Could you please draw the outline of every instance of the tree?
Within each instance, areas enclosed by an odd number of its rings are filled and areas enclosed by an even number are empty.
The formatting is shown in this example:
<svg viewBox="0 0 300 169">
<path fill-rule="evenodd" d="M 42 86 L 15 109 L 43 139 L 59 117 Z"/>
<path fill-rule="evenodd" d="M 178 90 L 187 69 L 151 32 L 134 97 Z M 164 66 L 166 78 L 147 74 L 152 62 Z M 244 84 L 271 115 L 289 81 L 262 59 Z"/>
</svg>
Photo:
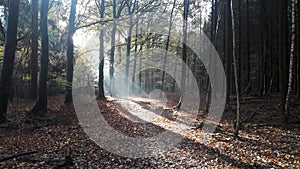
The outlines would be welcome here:
<svg viewBox="0 0 300 169">
<path fill-rule="evenodd" d="M 182 64 L 181 81 L 181 86 L 180 99 L 177 105 L 176 104 L 176 108 L 180 108 L 181 106 L 181 104 L 184 98 L 185 93 L 185 89 L 186 73 L 186 69 L 187 51 L 187 32 L 188 20 L 189 4 L 189 0 L 184 0 L 184 4 L 183 19 L 183 34 L 182 51 Z"/>
<path fill-rule="evenodd" d="M 239 71 L 238 65 L 236 53 L 235 33 L 235 27 L 234 14 L 232 0 L 229 0 L 229 5 L 228 3 L 230 10 L 229 18 L 231 18 L 232 22 L 231 21 L 232 27 L 232 48 L 233 62 L 234 68 L 235 86 L 236 98 L 237 106 L 236 115 L 237 115 L 235 127 L 234 136 L 236 138 L 238 138 L 238 135 L 240 127 L 240 104 L 239 82 L 238 69 Z"/>
<path fill-rule="evenodd" d="M 133 19 L 133 15 L 132 15 L 134 12 L 136 7 L 137 1 L 138 0 L 134 0 L 134 2 L 131 1 L 133 0 L 128 0 L 126 4 L 127 4 L 129 19 L 129 25 L 127 38 L 127 42 L 126 47 L 127 45 L 126 54 L 126 62 L 125 64 L 126 68 L 125 72 L 126 78 L 127 80 L 129 77 L 129 70 L 131 47 L 132 35 L 133 25 L 134 27 Z M 128 82 L 125 83 L 128 84 Z M 128 89 L 128 86 L 127 87 Z"/>
<path fill-rule="evenodd" d="M 104 54 L 104 32 L 103 28 L 101 28 L 100 33 L 100 54 L 99 75 L 98 90 L 99 90 L 98 94 L 98 98 L 101 99 L 105 98 L 104 87 Z M 101 5 L 97 4 L 100 14 L 100 18 L 103 19 L 104 19 L 105 15 L 105 0 L 101 0 Z"/>
<path fill-rule="evenodd" d="M 224 11 L 225 12 L 224 16 L 225 22 L 224 29 L 225 27 L 224 37 L 225 35 L 224 40 L 225 45 L 224 48 L 224 52 L 225 58 L 224 58 L 226 66 L 224 67 L 226 67 L 227 87 L 227 97 L 226 102 L 229 103 L 229 95 L 233 94 L 232 93 L 232 70 L 231 72 L 232 66 L 232 43 L 233 39 L 232 38 L 232 27 L 231 8 L 230 4 L 231 2 L 230 0 L 226 0 L 227 4 Z"/>
<path fill-rule="evenodd" d="M 247 83 L 248 83 L 245 91 L 249 93 L 250 91 L 251 93 L 251 77 L 250 60 L 250 30 L 249 23 L 250 25 L 249 16 L 250 18 L 249 9 L 249 0 L 246 0 L 246 52 L 247 64 L 246 68 L 247 66 Z"/>
<path fill-rule="evenodd" d="M 288 78 L 287 69 L 287 65 L 288 67 L 287 61 L 288 55 L 287 57 L 288 52 L 287 41 L 287 35 L 288 33 L 286 25 L 287 25 L 287 1 L 285 1 L 279 0 L 279 58 L 280 78 L 280 82 L 281 102 L 281 111 L 283 115 L 286 113 L 285 110 L 286 100 L 288 85 L 288 81 L 287 76 Z M 283 122 L 286 123 L 286 121 Z"/>
<path fill-rule="evenodd" d="M 114 80 L 114 63 L 115 49 L 116 39 L 117 25 L 116 21 L 113 21 L 112 25 L 111 38 L 111 42 L 110 59 L 109 73 L 110 77 L 110 95 L 113 96 Z M 118 8 L 117 5 L 117 1 L 115 0 L 113 0 L 112 6 L 113 10 L 112 15 L 113 15 L 113 19 L 118 19 L 121 15 L 123 9 L 126 3 L 126 1 L 122 0 Z"/>
<path fill-rule="evenodd" d="M 17 46 L 17 29 L 18 25 L 19 9 L 19 5 L 20 1 L 18 0 L 13 0 L 9 1 L 9 10 L 8 23 L 7 32 L 5 40 L 4 58 L 1 72 L 0 81 L 0 123 L 6 121 L 6 117 L 7 109 L 8 104 L 9 90 L 11 83 L 13 70 L 14 66 L 15 54 Z"/>
<path fill-rule="evenodd" d="M 298 92 L 297 95 L 299 100 L 300 98 L 300 0 L 297 0 L 297 9 L 296 7 L 297 11 L 296 14 L 297 18 L 296 23 L 297 23 L 296 27 L 297 33 L 297 40 L 296 38 L 297 44 L 296 50 L 297 52 L 297 59 L 298 61 L 297 66 L 298 64 L 297 69 L 297 80 L 298 78 L 297 83 Z"/>
<path fill-rule="evenodd" d="M 38 37 L 39 39 L 38 30 L 38 0 L 32 0 L 31 2 L 32 12 L 31 31 L 31 75 L 30 88 L 31 86 L 30 95 L 31 99 L 36 99 L 37 97 L 37 89 L 38 63 Z"/>
<path fill-rule="evenodd" d="M 72 101 L 72 83 L 73 79 L 74 63 L 74 51 L 73 36 L 75 32 L 75 23 L 74 25 L 75 20 L 76 10 L 77 0 L 72 0 L 71 3 L 71 7 L 69 19 L 67 41 L 67 70 L 67 75 L 66 77 L 67 81 L 65 99 L 65 103 L 71 103 Z"/>
<path fill-rule="evenodd" d="M 176 0 L 173 1 L 173 6 L 171 12 L 169 23 L 168 34 L 167 38 L 165 51 L 164 56 L 163 70 L 162 74 L 161 85 L 161 91 L 165 90 L 164 89 L 165 73 L 167 58 L 167 54 L 169 49 L 170 39 L 171 32 L 172 28 L 173 16 L 174 10 L 176 6 Z"/>
<path fill-rule="evenodd" d="M 291 30 L 292 30 L 291 44 L 290 53 L 289 68 L 288 85 L 288 86 L 284 108 L 284 120 L 285 124 L 287 124 L 289 119 L 289 112 L 290 98 L 292 93 L 293 77 L 295 76 L 293 76 L 295 52 L 296 45 L 295 42 L 296 38 L 296 34 L 295 11 L 296 9 L 295 4 L 296 4 L 295 0 L 292 0 L 291 3 L 291 8 L 292 12 L 291 14 L 292 22 L 292 26 Z"/>
<path fill-rule="evenodd" d="M 35 106 L 32 111 L 33 113 L 46 112 L 47 110 L 47 78 L 48 74 L 49 54 L 49 45 L 48 26 L 48 14 L 49 0 L 43 0 L 41 4 L 40 14 L 41 26 L 41 62 L 39 84 L 39 96 Z"/>
</svg>

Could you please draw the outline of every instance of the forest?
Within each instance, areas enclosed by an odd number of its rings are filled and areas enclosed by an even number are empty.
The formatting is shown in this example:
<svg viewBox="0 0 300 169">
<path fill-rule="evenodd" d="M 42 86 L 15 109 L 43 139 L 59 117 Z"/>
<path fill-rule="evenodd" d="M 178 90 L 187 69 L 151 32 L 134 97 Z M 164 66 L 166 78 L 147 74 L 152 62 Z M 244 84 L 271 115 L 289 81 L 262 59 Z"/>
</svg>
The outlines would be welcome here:
<svg viewBox="0 0 300 169">
<path fill-rule="evenodd" d="M 0 168 L 174 168 L 300 168 L 300 0 L 88 0 L 0 0 Z"/>
</svg>

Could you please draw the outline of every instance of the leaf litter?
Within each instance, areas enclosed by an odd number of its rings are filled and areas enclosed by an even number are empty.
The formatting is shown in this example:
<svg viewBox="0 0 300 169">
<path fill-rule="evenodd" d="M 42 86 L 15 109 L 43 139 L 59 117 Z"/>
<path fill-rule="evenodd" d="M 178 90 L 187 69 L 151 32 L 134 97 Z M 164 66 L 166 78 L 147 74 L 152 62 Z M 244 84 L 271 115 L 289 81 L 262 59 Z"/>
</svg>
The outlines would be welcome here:
<svg viewBox="0 0 300 169">
<path fill-rule="evenodd" d="M 158 157 L 148 158 L 129 158 L 116 155 L 102 148 L 92 141 L 85 133 L 78 122 L 74 109 L 72 105 L 64 105 L 62 96 L 49 97 L 49 111 L 44 115 L 38 118 L 31 120 L 26 119 L 26 113 L 34 106 L 34 101 L 25 100 L 21 99 L 10 103 L 8 114 L 9 123 L 0 124 L 0 159 L 15 154 L 32 151 L 38 151 L 37 153 L 22 157 L 10 159 L 0 163 L 0 168 L 53 168 L 60 160 L 65 158 L 71 149 L 71 157 L 73 161 L 73 165 L 64 168 L 172 168 L 300 168 L 300 137 L 299 126 L 293 126 L 289 128 L 282 128 L 279 126 L 260 126 L 257 124 L 264 124 L 280 120 L 278 110 L 273 106 L 276 100 L 260 101 L 262 100 L 252 99 L 265 106 L 259 110 L 258 114 L 246 122 L 240 133 L 240 140 L 235 140 L 232 136 L 233 130 L 232 126 L 234 118 L 234 113 L 226 110 L 220 123 L 222 130 L 211 134 L 210 139 L 205 141 L 199 138 L 207 133 L 201 132 L 201 129 L 193 129 L 183 132 L 184 139 L 175 146 L 170 148 L 167 152 L 159 152 Z M 121 110 L 117 109 L 113 101 L 98 100 L 99 108 L 109 125 L 115 129 L 131 137 L 151 137 L 165 131 L 164 127 L 150 123 L 140 123 L 126 116 Z M 243 110 L 254 110 L 259 105 L 250 103 L 242 105 Z M 198 121 L 203 121 L 203 117 L 199 117 Z M 148 102 L 144 102 L 143 106 L 147 106 Z"/>
</svg>

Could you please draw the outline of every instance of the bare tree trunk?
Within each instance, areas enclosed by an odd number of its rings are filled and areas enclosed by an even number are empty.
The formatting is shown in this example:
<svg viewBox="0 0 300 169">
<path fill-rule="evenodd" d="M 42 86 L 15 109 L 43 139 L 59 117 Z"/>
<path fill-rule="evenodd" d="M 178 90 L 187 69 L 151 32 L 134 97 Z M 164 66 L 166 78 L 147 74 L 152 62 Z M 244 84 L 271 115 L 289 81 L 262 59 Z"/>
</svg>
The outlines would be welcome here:
<svg viewBox="0 0 300 169">
<path fill-rule="evenodd" d="M 297 51 L 296 49 L 297 53 L 298 62 L 297 73 L 298 77 L 296 78 L 298 79 L 297 83 L 298 91 L 297 95 L 299 100 L 300 100 L 300 0 L 297 0 L 297 22 L 296 20 L 297 26 Z"/>
<path fill-rule="evenodd" d="M 286 100 L 288 85 L 288 72 L 287 65 L 288 67 L 287 60 L 287 55 L 288 51 L 287 46 L 287 27 L 286 29 L 287 21 L 287 1 L 278 0 L 279 2 L 279 55 L 280 77 L 280 82 L 281 102 L 281 112 L 284 116 L 285 114 L 285 110 Z M 285 117 L 283 120 L 285 124 Z"/>
<path fill-rule="evenodd" d="M 226 101 L 228 105 L 229 101 L 229 97 L 232 93 L 232 70 L 231 72 L 232 66 L 232 40 L 233 42 L 232 35 L 232 21 L 230 16 L 231 16 L 230 0 L 225 1 L 227 2 L 226 7 L 228 7 L 224 10 L 225 12 L 225 16 L 226 20 L 225 25 L 225 58 L 226 70 L 227 80 L 226 78 L 227 84 L 227 97 Z"/>
<path fill-rule="evenodd" d="M 38 36 L 39 38 L 38 31 L 38 0 L 32 0 L 31 3 L 32 14 L 31 29 L 31 74 L 30 89 L 31 87 L 30 94 L 30 98 L 32 99 L 36 99 L 37 97 L 37 85 L 38 67 Z"/>
<path fill-rule="evenodd" d="M 109 71 L 110 77 L 110 95 L 113 96 L 114 96 L 114 62 L 116 39 L 117 25 L 116 21 L 113 21 L 112 25 L 111 38 L 111 42 L 110 59 L 110 67 Z M 113 0 L 112 4 L 113 8 L 113 13 L 112 11 L 113 17 L 113 19 L 118 19 L 120 16 L 124 6 L 125 5 L 125 1 L 123 0 L 118 8 L 117 9 L 117 4 L 116 0 Z"/>
<path fill-rule="evenodd" d="M 161 83 L 161 91 L 165 90 L 164 89 L 165 73 L 167 59 L 167 55 L 169 47 L 170 37 L 172 28 L 173 16 L 174 11 L 176 4 L 176 0 L 173 1 L 173 6 L 171 12 L 169 23 L 169 27 L 168 36 L 167 38 L 165 51 L 164 56 L 163 69 Z M 163 92 L 160 92 L 160 97 L 162 93 Z"/>
<path fill-rule="evenodd" d="M 137 65 L 138 48 L 138 42 L 139 32 L 138 34 L 139 30 L 139 18 L 137 18 L 135 30 L 135 41 L 134 56 L 134 60 L 133 71 L 132 84 L 131 88 L 133 92 L 134 88 L 135 82 L 135 79 L 136 75 L 135 77 Z M 142 50 L 142 47 L 141 48 Z"/>
<path fill-rule="evenodd" d="M 109 69 L 110 81 L 110 96 L 111 96 L 115 95 L 113 94 L 114 86 L 114 63 L 115 47 L 115 39 L 117 26 L 115 21 L 114 20 L 112 24 L 111 38 L 111 42 L 110 59 L 110 65 Z M 115 13 L 117 13 L 116 0 L 113 0 L 113 18 L 115 19 L 117 14 Z"/>
<path fill-rule="evenodd" d="M 47 79 L 48 73 L 49 53 L 49 45 L 48 26 L 48 14 L 49 0 L 43 0 L 41 4 L 41 31 L 41 39 L 42 43 L 41 48 L 42 46 L 41 57 L 41 66 L 40 70 L 39 87 L 39 96 L 36 104 L 33 110 L 34 113 L 45 112 L 47 111 Z"/>
<path fill-rule="evenodd" d="M 99 90 L 97 98 L 99 99 L 103 99 L 105 98 L 104 87 L 104 32 L 103 28 L 101 28 L 100 33 L 100 54 L 99 75 L 98 90 Z M 101 4 L 99 12 L 100 12 L 100 17 L 102 20 L 105 16 L 105 0 L 101 0 Z"/>
<path fill-rule="evenodd" d="M 127 41 L 126 59 L 126 72 L 125 70 L 126 75 L 126 79 L 130 78 L 129 77 L 129 73 L 130 59 L 131 49 L 132 33 L 134 24 L 133 22 L 133 18 L 132 14 L 134 13 L 136 6 L 137 1 L 135 0 L 134 1 L 134 3 L 132 3 L 132 0 L 128 0 L 130 1 L 127 1 L 128 12 L 129 18 L 129 25 Z M 127 88 L 125 89 L 129 90 L 129 85 L 128 87 L 129 82 L 127 79 L 126 86 Z"/>
<path fill-rule="evenodd" d="M 287 124 L 289 119 L 289 111 L 290 99 L 292 91 L 293 78 L 294 62 L 295 46 L 296 48 L 295 43 L 296 38 L 295 31 L 296 26 L 295 19 L 295 0 L 293 0 L 291 1 L 291 5 L 292 15 L 291 13 L 292 21 L 292 32 L 291 47 L 290 54 L 289 67 L 288 88 L 286 96 L 285 104 L 284 119 L 285 124 Z"/>
<path fill-rule="evenodd" d="M 17 31 L 18 23 L 19 9 L 19 5 L 20 1 L 18 0 L 13 0 L 9 1 L 9 16 L 8 20 L 7 33 L 5 41 L 4 58 L 1 72 L 0 83 L 0 123 L 5 122 L 6 120 L 6 116 L 8 103 L 9 93 L 9 89 L 11 84 L 14 65 L 16 46 L 17 48 Z"/>
<path fill-rule="evenodd" d="M 238 80 L 239 86 L 239 91 L 240 93 L 241 83 L 241 79 L 242 81 L 241 76 L 242 70 L 241 68 L 242 64 L 241 60 L 242 61 L 241 57 L 242 55 L 242 14 L 241 7 L 242 9 L 241 1 L 243 0 L 238 0 L 238 23 L 239 21 L 238 28 L 238 52 L 237 50 L 238 56 L 237 62 L 238 66 L 238 76 L 239 82 Z"/>
<path fill-rule="evenodd" d="M 66 78 L 67 82 L 65 98 L 65 103 L 71 103 L 72 101 L 72 83 L 73 79 L 74 63 L 74 51 L 73 36 L 75 32 L 75 20 L 76 10 L 77 0 L 72 0 L 71 3 L 71 7 L 69 19 L 68 29 L 67 52 L 67 64 L 66 62 L 67 68 L 66 67 L 67 74 Z"/>
<path fill-rule="evenodd" d="M 251 70 L 250 63 L 251 65 L 250 61 L 251 63 L 250 56 L 250 20 L 249 16 L 250 18 L 249 9 L 249 0 L 246 0 L 246 40 L 247 38 L 246 43 L 247 41 L 246 49 L 247 65 L 247 83 L 248 83 L 245 91 L 248 93 L 251 93 L 251 88 L 252 84 L 251 79 Z"/>
<path fill-rule="evenodd" d="M 181 81 L 181 85 L 180 100 L 176 106 L 176 108 L 180 109 L 181 107 L 182 100 L 184 99 L 185 93 L 185 88 L 186 72 L 186 68 L 187 50 L 187 29 L 189 6 L 189 0 L 184 0 L 184 4 L 183 21 L 183 39 L 182 46 L 183 44 L 182 51 L 182 64 Z"/>
<path fill-rule="evenodd" d="M 237 57 L 235 51 L 236 53 L 235 35 L 235 29 L 234 14 L 232 0 L 229 0 L 230 13 L 229 15 L 232 21 L 231 20 L 232 26 L 232 47 L 233 47 L 232 49 L 234 69 L 235 81 L 235 86 L 236 98 L 237 106 L 236 115 L 237 115 L 235 127 L 234 136 L 235 138 L 239 138 L 238 137 L 240 126 L 240 96 L 239 89 L 238 68 Z"/>
<path fill-rule="evenodd" d="M 129 70 L 130 62 L 131 46 L 132 37 L 133 23 L 133 19 L 131 13 L 129 13 L 130 17 L 129 15 L 130 18 L 129 25 L 128 33 L 127 42 L 126 46 L 127 44 L 126 57 L 126 62 L 125 64 L 126 68 L 125 72 L 126 78 L 129 78 Z M 126 89 L 127 91 L 128 89 L 128 85 Z M 128 81 L 125 83 L 128 84 Z M 129 10 L 130 12 L 130 9 Z"/>
</svg>

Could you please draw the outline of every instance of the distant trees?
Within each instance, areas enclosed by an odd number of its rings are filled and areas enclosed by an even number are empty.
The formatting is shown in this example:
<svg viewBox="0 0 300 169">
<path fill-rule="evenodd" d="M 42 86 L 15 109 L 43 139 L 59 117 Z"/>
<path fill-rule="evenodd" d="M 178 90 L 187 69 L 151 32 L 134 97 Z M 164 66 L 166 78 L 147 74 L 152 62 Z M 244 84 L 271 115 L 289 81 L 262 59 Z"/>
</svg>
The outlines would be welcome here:
<svg viewBox="0 0 300 169">
<path fill-rule="evenodd" d="M 18 0 L 13 0 L 9 1 L 9 12 L 7 30 L 5 41 L 5 46 L 3 64 L 1 72 L 0 81 L 0 123 L 6 121 L 6 116 L 8 103 L 10 87 L 11 84 L 14 65 L 15 55 L 17 44 L 17 31 L 18 25 L 19 9 L 19 5 L 20 1 Z"/>
<path fill-rule="evenodd" d="M 249 0 L 212 0 L 199 2 L 186 0 L 159 3 L 154 0 L 149 1 L 129 0 L 116 0 L 108 1 L 104 0 L 90 1 L 79 4 L 74 0 L 65 7 L 61 0 L 51 2 L 51 9 L 47 1 L 41 1 L 40 26 L 38 22 L 38 0 L 20 2 L 19 20 L 18 45 L 16 49 L 21 52 L 15 56 L 18 63 L 14 65 L 14 74 L 1 73 L 1 91 L 9 83 L 8 77 L 13 79 L 15 85 L 9 85 L 21 97 L 29 97 L 33 99 L 38 99 L 35 110 L 45 111 L 47 106 L 47 95 L 57 92 L 56 88 L 60 88 L 59 93 L 65 92 L 65 103 L 72 102 L 72 81 L 73 64 L 76 59 L 72 39 L 76 28 L 94 31 L 99 34 L 99 57 L 100 61 L 99 68 L 98 98 L 105 98 L 104 89 L 104 61 L 108 61 L 110 82 L 106 82 L 111 95 L 113 95 L 115 66 L 115 58 L 126 61 L 124 73 L 128 76 L 133 72 L 132 82 L 137 83 L 136 87 L 149 93 L 154 89 L 160 89 L 166 91 L 178 91 L 175 81 L 166 75 L 165 68 L 166 63 L 173 62 L 173 58 L 167 58 L 167 52 L 176 53 L 177 57 L 182 59 L 185 64 L 180 67 L 176 64 L 173 70 L 176 76 L 182 74 L 181 85 L 181 94 L 183 99 L 184 91 L 188 92 L 191 80 L 190 76 L 185 77 L 186 65 L 192 70 L 202 93 L 208 90 L 209 97 L 210 82 L 202 62 L 195 55 L 186 43 L 192 34 L 202 30 L 211 40 L 218 52 L 225 68 L 227 79 L 228 104 L 232 104 L 229 96 L 235 95 L 248 96 L 281 96 L 281 113 L 284 114 L 285 124 L 290 114 L 288 108 L 294 97 L 300 98 L 300 59 L 299 46 L 300 42 L 299 9 L 300 0 L 277 0 L 269 4 L 264 0 L 259 1 Z M 143 70 L 143 65 L 152 63 L 146 56 L 151 55 L 151 48 L 164 50 L 161 56 L 161 66 L 163 71 L 151 70 Z M 6 28 L 6 12 L 0 23 L 0 38 L 7 38 L 11 29 Z M 3 59 L 2 72 L 8 71 L 12 68 L 7 65 L 7 55 L 13 56 L 6 50 L 5 57 L 0 56 L 0 63 Z M 211 11 L 207 18 L 202 15 L 204 8 L 203 3 L 211 5 Z M 168 33 L 165 35 L 158 35 L 152 27 L 163 29 Z M 183 37 L 181 45 L 176 39 L 172 39 L 172 34 L 179 34 Z M 76 4 L 83 6 L 78 10 L 90 8 L 93 9 L 76 13 Z M 6 105 L 6 98 L 7 90 L 4 91 L 1 104 Z M 3 0 L 0 4 L 7 12 L 7 5 Z M 156 16 L 157 9 L 164 14 L 168 16 Z M 38 57 L 39 43 L 41 43 L 41 58 Z M 110 48 L 106 52 L 104 46 L 110 43 Z M 41 76 L 37 86 L 37 75 Z M 38 74 L 39 60 L 40 62 L 40 74 Z M 170 22 L 164 24 L 167 17 Z M 94 2 L 99 9 L 94 8 Z M 48 8 L 51 11 L 48 18 Z M 187 28 L 187 22 L 192 26 Z M 71 15 L 65 15 L 66 11 Z M 130 88 L 135 89 L 134 84 Z M 6 109 L 4 105 L 2 113 Z"/>
</svg>

